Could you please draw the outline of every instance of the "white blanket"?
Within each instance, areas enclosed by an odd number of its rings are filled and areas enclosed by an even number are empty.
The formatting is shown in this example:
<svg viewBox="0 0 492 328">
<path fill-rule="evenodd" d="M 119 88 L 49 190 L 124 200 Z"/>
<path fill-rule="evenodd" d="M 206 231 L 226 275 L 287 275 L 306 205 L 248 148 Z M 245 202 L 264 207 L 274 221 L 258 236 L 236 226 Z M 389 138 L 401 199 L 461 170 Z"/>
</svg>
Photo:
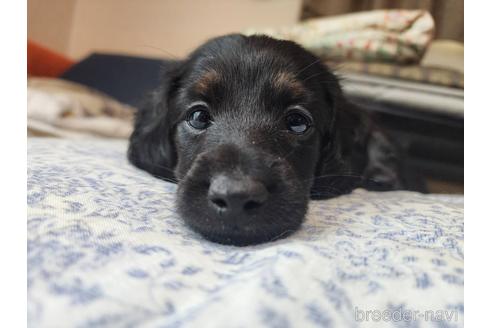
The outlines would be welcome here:
<svg viewBox="0 0 492 328">
<path fill-rule="evenodd" d="M 126 143 L 119 141 L 40 139 L 29 139 L 28 145 L 28 319 L 30 327 L 370 327 L 461 327 L 463 323 L 463 198 L 458 196 L 441 196 L 404 192 L 373 193 L 360 190 L 348 195 L 325 201 L 313 201 L 302 229 L 286 239 L 251 247 L 224 246 L 206 241 L 186 227 L 173 208 L 176 186 L 159 180 L 129 165 L 125 159 Z"/>
</svg>

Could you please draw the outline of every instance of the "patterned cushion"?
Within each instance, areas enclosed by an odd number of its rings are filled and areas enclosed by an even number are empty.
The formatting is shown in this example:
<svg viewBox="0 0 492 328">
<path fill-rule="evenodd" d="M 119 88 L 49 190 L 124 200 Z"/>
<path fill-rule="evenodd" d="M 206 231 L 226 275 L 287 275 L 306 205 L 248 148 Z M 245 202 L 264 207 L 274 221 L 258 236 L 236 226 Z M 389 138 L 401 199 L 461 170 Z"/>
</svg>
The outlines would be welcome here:
<svg viewBox="0 0 492 328">
<path fill-rule="evenodd" d="M 28 140 L 28 319 L 30 327 L 292 327 L 418 326 L 458 327 L 463 325 L 463 198 L 459 196 L 442 196 L 403 192 L 374 193 L 358 190 L 349 195 L 325 201 L 313 201 L 302 229 L 286 239 L 250 247 L 223 246 L 206 241 L 186 227 L 173 208 L 176 186 L 156 179 L 128 164 L 125 158 L 126 143 L 121 141 L 41 139 Z M 418 320 L 409 324 L 406 319 Z"/>
<path fill-rule="evenodd" d="M 295 25 L 278 28 L 254 29 L 245 30 L 245 34 L 265 34 L 280 39 L 295 41 L 324 60 L 382 61 L 397 63 L 418 63 L 424 54 L 433 36 L 434 30 L 434 22 L 432 17 L 428 12 L 421 10 L 396 10 L 376 10 L 352 13 L 338 16 L 309 19 Z"/>
</svg>

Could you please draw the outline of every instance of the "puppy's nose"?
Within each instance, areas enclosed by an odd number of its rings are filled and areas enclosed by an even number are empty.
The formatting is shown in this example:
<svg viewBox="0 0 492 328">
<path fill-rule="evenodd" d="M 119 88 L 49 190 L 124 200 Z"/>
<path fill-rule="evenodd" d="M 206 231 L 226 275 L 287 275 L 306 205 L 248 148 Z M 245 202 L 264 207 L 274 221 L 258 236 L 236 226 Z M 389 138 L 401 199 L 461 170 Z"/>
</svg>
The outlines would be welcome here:
<svg viewBox="0 0 492 328">
<path fill-rule="evenodd" d="M 262 206 L 266 201 L 268 197 L 268 191 L 263 183 L 252 178 L 248 177 L 235 178 L 224 175 L 220 175 L 212 179 L 208 193 L 208 198 L 213 208 L 218 212 L 224 214 L 238 214 L 247 213 Z"/>
</svg>

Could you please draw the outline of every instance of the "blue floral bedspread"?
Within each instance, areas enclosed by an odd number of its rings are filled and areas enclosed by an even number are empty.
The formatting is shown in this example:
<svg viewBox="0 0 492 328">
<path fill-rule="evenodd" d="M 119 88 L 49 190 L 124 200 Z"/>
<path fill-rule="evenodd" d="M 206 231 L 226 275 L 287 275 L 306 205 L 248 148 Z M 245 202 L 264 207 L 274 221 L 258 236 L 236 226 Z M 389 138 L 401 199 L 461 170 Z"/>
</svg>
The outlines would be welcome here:
<svg viewBox="0 0 492 328">
<path fill-rule="evenodd" d="M 300 231 L 283 240 L 251 247 L 223 246 L 206 241 L 186 227 L 173 208 L 176 186 L 156 179 L 129 165 L 125 157 L 126 142 L 99 140 L 73 141 L 49 139 L 28 139 L 28 227 L 28 327 L 358 327 L 461 327 L 463 323 L 463 261 L 463 197 L 426 195 L 409 192 L 376 193 L 358 190 L 351 194 L 329 200 L 311 202 L 307 220 Z"/>
</svg>

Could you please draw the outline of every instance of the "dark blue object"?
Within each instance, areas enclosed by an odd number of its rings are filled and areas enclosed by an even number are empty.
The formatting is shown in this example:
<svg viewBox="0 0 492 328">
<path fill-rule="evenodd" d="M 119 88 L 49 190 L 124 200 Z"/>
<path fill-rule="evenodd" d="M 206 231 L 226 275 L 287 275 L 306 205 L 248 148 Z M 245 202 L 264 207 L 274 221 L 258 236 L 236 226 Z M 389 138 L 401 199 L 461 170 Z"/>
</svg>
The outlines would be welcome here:
<svg viewBox="0 0 492 328">
<path fill-rule="evenodd" d="M 159 83 L 161 69 L 166 61 L 161 59 L 147 58 L 117 55 L 107 54 L 93 54 L 73 66 L 61 76 L 61 78 L 88 86 L 103 92 L 124 103 L 134 106 L 139 106 L 147 93 L 157 87 Z"/>
</svg>

